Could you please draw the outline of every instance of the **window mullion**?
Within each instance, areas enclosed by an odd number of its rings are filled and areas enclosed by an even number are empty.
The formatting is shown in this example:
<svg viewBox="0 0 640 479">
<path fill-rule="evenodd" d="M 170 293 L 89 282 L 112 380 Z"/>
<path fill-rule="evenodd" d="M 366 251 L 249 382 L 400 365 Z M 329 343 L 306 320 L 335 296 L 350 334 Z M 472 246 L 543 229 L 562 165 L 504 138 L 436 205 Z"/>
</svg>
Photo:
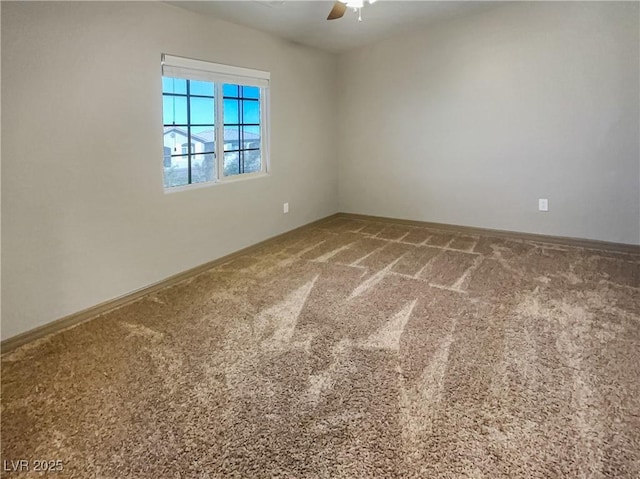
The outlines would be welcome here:
<svg viewBox="0 0 640 479">
<path fill-rule="evenodd" d="M 223 84 L 216 82 L 214 87 L 215 101 L 215 133 L 216 143 L 215 147 L 217 160 L 216 162 L 217 172 L 217 180 L 219 181 L 223 180 L 224 166 L 224 119 Z"/>
<path fill-rule="evenodd" d="M 261 163 L 260 168 L 261 172 L 267 172 L 268 170 L 269 155 L 268 134 L 268 110 L 266 88 L 260 88 L 260 97 L 259 101 L 260 117 L 260 149 Z"/>
<path fill-rule="evenodd" d="M 238 156 L 239 166 L 238 164 L 240 174 L 244 174 L 244 142 L 244 101 L 241 97 L 238 102 L 238 115 L 239 125 L 238 130 L 239 136 L 239 151 Z M 239 95 L 243 98 L 244 93 L 241 87 L 239 87 Z"/>
<path fill-rule="evenodd" d="M 192 168 L 191 145 L 191 120 L 190 103 L 191 105 L 190 96 L 190 80 L 186 80 L 186 94 L 187 102 L 186 106 L 187 112 L 187 148 L 188 170 L 188 184 L 192 184 Z"/>
</svg>

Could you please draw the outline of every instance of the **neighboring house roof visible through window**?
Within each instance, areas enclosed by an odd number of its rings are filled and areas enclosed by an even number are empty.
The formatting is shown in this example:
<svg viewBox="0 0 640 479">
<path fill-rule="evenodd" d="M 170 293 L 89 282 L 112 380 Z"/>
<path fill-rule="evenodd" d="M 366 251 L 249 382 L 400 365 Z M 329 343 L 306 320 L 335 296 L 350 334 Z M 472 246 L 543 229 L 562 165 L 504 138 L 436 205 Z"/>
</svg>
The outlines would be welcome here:
<svg viewBox="0 0 640 479">
<path fill-rule="evenodd" d="M 205 130 L 196 134 L 192 133 L 191 138 L 202 143 L 209 143 L 214 141 L 215 137 L 215 130 Z M 237 141 L 239 136 L 239 130 L 236 128 L 224 128 L 224 138 L 225 142 Z M 164 127 L 164 135 L 174 132 L 187 137 L 187 132 L 185 129 L 177 127 Z M 244 131 L 243 134 L 244 141 L 260 141 L 260 135 L 246 131 Z"/>
</svg>

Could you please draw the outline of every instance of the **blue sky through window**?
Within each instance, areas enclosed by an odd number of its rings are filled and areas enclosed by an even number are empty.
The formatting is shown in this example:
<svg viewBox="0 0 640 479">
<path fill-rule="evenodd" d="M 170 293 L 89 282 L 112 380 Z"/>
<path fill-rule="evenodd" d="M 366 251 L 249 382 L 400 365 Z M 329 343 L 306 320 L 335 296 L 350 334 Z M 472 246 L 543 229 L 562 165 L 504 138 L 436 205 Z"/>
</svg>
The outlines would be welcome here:
<svg viewBox="0 0 640 479">
<path fill-rule="evenodd" d="M 169 94 L 163 96 L 163 123 L 167 125 L 206 124 L 210 125 L 215 124 L 215 118 L 214 83 L 202 81 L 190 80 L 189 85 L 190 95 L 196 95 L 207 96 L 212 98 L 190 97 L 190 105 L 191 121 L 189 122 L 186 96 L 175 96 L 170 94 L 187 95 L 187 80 L 177 78 L 163 77 L 163 94 Z M 223 84 L 223 91 L 224 97 L 233 97 L 224 99 L 224 124 L 240 124 L 240 109 L 242 107 L 243 123 L 260 124 L 260 106 L 259 101 L 240 101 L 244 99 L 260 100 L 260 89 L 257 87 Z"/>
</svg>

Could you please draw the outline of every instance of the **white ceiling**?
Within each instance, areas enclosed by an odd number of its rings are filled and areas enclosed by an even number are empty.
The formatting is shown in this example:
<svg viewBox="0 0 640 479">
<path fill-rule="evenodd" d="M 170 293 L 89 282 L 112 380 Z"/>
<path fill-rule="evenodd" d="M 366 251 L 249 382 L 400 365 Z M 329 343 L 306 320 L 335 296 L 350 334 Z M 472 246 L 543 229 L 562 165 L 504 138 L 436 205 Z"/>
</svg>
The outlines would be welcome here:
<svg viewBox="0 0 640 479">
<path fill-rule="evenodd" d="M 355 13 L 348 11 L 343 18 L 327 22 L 326 18 L 333 4 L 332 0 L 316 1 L 276 1 L 258 0 L 237 1 L 179 1 L 167 2 L 176 6 L 195 12 L 214 16 L 218 18 L 264 31 L 295 42 L 333 52 L 340 52 L 377 41 L 405 30 L 473 12 L 493 6 L 493 2 L 471 1 L 413 1 L 379 0 L 372 5 L 365 5 L 362 12 L 363 21 L 359 22 Z"/>
</svg>

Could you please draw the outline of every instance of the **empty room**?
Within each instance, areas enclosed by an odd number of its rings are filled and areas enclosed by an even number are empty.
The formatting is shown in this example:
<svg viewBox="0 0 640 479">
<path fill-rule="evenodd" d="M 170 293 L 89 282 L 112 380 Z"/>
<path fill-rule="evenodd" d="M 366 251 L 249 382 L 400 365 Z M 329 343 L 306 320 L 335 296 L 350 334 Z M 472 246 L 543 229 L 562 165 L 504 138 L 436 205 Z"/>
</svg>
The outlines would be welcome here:
<svg viewBox="0 0 640 479">
<path fill-rule="evenodd" d="M 1 1 L 1 477 L 118 478 L 640 478 L 640 2 L 290 1 Z"/>
</svg>

